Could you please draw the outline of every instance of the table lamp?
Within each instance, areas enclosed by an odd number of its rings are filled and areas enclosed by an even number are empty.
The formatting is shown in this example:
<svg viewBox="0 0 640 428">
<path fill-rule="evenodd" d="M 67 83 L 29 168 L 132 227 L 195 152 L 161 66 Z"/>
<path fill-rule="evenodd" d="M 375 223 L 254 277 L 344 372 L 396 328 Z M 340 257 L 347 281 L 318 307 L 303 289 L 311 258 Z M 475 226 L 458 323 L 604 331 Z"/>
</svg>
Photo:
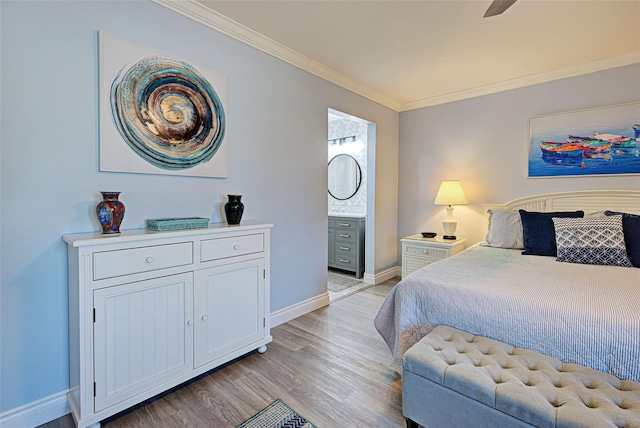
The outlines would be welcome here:
<svg viewBox="0 0 640 428">
<path fill-rule="evenodd" d="M 446 210 L 447 216 L 443 221 L 444 234 L 443 239 L 450 240 L 456 240 L 455 231 L 457 226 L 457 222 L 453 217 L 453 205 L 466 205 L 468 202 L 461 185 L 460 181 L 456 180 L 448 180 L 442 182 L 437 193 L 434 203 L 436 205 L 447 205 Z"/>
</svg>

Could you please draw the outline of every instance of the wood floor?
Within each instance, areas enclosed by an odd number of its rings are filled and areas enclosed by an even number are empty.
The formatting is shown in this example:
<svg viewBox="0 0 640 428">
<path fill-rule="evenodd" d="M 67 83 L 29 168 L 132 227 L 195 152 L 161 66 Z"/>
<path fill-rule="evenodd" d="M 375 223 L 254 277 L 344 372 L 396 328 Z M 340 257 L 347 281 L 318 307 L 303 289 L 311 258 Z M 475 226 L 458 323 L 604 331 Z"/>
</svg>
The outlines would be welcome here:
<svg viewBox="0 0 640 428">
<path fill-rule="evenodd" d="M 405 427 L 401 406 L 401 364 L 393 361 L 389 350 L 373 326 L 373 319 L 384 298 L 399 278 L 394 279 L 362 291 L 272 329 L 273 340 L 265 354 L 252 353 L 140 407 L 110 419 L 102 426 L 108 428 L 157 427 L 213 427 L 235 427 L 278 398 L 321 428 L 366 427 Z M 48 428 L 62 428 L 73 427 L 72 416 L 68 415 L 42 426 Z"/>
</svg>

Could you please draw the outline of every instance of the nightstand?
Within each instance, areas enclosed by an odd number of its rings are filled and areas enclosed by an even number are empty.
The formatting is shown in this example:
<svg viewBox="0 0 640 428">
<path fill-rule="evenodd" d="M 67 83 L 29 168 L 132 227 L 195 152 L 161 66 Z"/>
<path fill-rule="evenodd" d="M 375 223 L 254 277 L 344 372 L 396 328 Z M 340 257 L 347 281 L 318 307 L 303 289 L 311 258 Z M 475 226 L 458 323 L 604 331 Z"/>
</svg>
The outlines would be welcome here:
<svg viewBox="0 0 640 428">
<path fill-rule="evenodd" d="M 421 234 L 416 234 L 401 239 L 402 245 L 402 279 L 414 271 L 434 262 L 451 256 L 461 251 L 465 248 L 465 239 L 445 240 L 440 237 L 430 238 L 423 238 Z"/>
</svg>

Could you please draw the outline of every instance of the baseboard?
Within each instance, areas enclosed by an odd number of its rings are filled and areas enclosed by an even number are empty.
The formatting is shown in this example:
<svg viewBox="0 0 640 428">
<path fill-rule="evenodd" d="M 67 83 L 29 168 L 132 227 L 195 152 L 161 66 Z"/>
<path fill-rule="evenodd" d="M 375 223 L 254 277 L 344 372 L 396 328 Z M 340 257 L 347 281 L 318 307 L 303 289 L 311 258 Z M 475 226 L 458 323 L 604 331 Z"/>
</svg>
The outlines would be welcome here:
<svg viewBox="0 0 640 428">
<path fill-rule="evenodd" d="M 312 311 L 328 305 L 329 303 L 329 294 L 326 292 L 319 295 L 300 302 L 272 313 L 270 317 L 271 326 L 272 328 L 296 318 Z"/>
<path fill-rule="evenodd" d="M 3 428 L 16 428 L 35 427 L 59 418 L 70 413 L 70 410 L 67 399 L 67 393 L 70 391 L 67 389 L 19 407 L 0 414 L 0 426 Z"/>
<path fill-rule="evenodd" d="M 363 277 L 363 280 L 365 283 L 377 285 L 389 279 L 402 275 L 402 268 L 397 266 L 388 269 L 384 271 L 373 275 L 365 273 Z"/>
</svg>

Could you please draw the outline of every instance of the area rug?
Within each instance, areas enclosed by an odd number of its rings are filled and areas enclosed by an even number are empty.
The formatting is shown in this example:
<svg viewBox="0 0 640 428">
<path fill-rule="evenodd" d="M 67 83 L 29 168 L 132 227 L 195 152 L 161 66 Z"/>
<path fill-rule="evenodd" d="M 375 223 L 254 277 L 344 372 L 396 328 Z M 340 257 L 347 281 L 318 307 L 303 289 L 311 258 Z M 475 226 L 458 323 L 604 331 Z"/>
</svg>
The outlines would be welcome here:
<svg viewBox="0 0 640 428">
<path fill-rule="evenodd" d="M 317 428 L 315 425 L 299 414 L 279 399 L 278 399 L 264 409 L 237 427 L 238 428 Z"/>
</svg>

